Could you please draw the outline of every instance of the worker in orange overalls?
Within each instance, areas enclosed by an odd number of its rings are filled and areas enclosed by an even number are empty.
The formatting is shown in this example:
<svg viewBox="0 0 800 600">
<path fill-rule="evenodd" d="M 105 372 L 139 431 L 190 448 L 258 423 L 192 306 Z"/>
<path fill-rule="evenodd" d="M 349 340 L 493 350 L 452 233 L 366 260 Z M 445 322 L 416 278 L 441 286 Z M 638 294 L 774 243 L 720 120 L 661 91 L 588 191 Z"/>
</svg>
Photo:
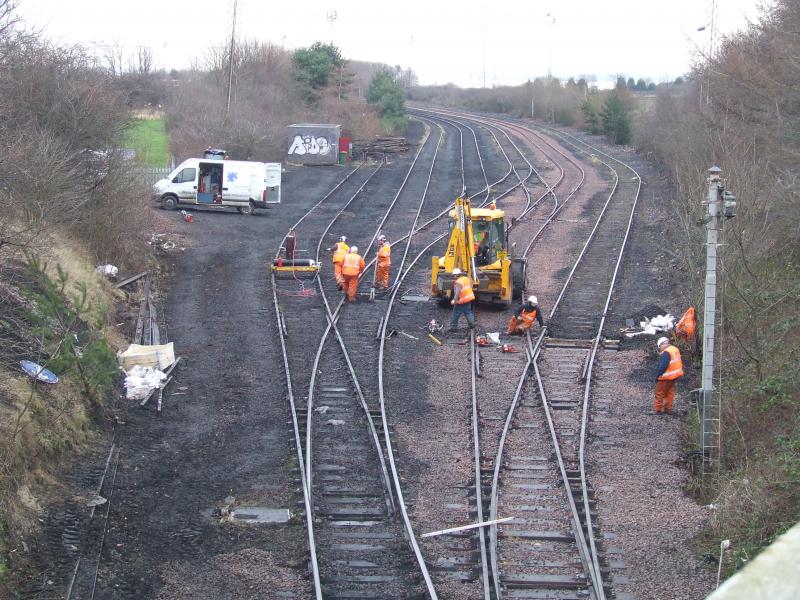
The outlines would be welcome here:
<svg viewBox="0 0 800 600">
<path fill-rule="evenodd" d="M 391 254 L 391 247 L 384 235 L 378 237 L 379 246 L 377 256 L 375 277 L 376 287 L 384 290 L 388 289 L 390 276 Z"/>
<path fill-rule="evenodd" d="M 662 337 L 657 340 L 657 345 L 660 355 L 655 394 L 654 409 L 656 414 L 671 414 L 675 395 L 674 387 L 677 379 L 684 375 L 683 365 L 680 352 L 666 337 Z"/>
<path fill-rule="evenodd" d="M 333 255 L 332 259 L 333 263 L 335 279 L 339 288 L 341 290 L 344 282 L 342 275 L 342 264 L 346 255 L 349 251 L 349 247 L 346 243 L 346 236 L 341 236 L 338 242 L 333 246 Z"/>
<path fill-rule="evenodd" d="M 541 310 L 536 296 L 530 296 L 524 304 L 516 310 L 516 311 L 509 321 L 507 334 L 512 335 L 524 335 L 533 325 L 534 321 L 538 321 L 540 326 L 543 327 L 543 320 L 541 314 Z"/>
<path fill-rule="evenodd" d="M 349 251 L 345 256 L 342 265 L 343 286 L 348 298 L 348 302 L 355 302 L 359 277 L 365 268 L 365 263 L 362 257 L 358 254 L 358 250 L 357 246 L 351 246 Z"/>
<path fill-rule="evenodd" d="M 470 278 L 463 274 L 460 269 L 454 268 L 452 273 L 456 278 L 454 282 L 454 295 L 450 305 L 454 306 L 450 324 L 450 331 L 456 331 L 460 317 L 463 314 L 467 320 L 470 329 L 474 329 L 474 315 L 472 307 L 475 296 Z"/>
<path fill-rule="evenodd" d="M 683 315 L 675 327 L 675 332 L 678 337 L 685 340 L 690 340 L 694 337 L 696 330 L 696 316 L 694 307 L 690 306 Z"/>
</svg>

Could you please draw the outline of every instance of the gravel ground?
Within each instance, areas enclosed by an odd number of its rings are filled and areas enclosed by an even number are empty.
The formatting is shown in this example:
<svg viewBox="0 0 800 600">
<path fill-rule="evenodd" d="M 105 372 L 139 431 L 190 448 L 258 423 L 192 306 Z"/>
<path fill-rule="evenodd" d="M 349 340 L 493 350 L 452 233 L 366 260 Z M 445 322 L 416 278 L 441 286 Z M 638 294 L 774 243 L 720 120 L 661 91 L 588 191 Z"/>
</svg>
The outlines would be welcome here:
<svg viewBox="0 0 800 600">
<path fill-rule="evenodd" d="M 606 351 L 601 354 L 593 401 L 592 435 L 589 450 L 591 477 L 599 506 L 602 532 L 615 535 L 606 544 L 620 552 L 611 559 L 620 560 L 627 566 L 623 573 L 628 580 L 625 584 L 615 579 L 614 592 L 630 592 L 641 600 L 699 600 L 713 590 L 714 574 L 699 564 L 691 550 L 691 537 L 705 525 L 709 512 L 680 492 L 688 477 L 680 452 L 681 421 L 680 417 L 651 414 L 654 382 L 641 378 L 641 368 L 644 363 L 654 372 L 656 359 L 641 348 L 622 352 Z M 683 413 L 686 409 L 686 385 L 679 385 L 676 398 L 676 408 Z"/>
<path fill-rule="evenodd" d="M 306 598 L 313 597 L 313 591 L 300 570 L 296 568 L 287 568 L 277 560 L 274 552 L 255 548 L 247 548 L 238 551 L 218 554 L 209 560 L 207 569 L 198 570 L 189 562 L 178 561 L 165 565 L 161 572 L 165 588 L 155 597 L 159 600 L 193 600 L 199 598 L 224 598 L 232 600 L 256 598 Z M 265 590 L 269 590 L 269 596 L 264 596 Z"/>
</svg>

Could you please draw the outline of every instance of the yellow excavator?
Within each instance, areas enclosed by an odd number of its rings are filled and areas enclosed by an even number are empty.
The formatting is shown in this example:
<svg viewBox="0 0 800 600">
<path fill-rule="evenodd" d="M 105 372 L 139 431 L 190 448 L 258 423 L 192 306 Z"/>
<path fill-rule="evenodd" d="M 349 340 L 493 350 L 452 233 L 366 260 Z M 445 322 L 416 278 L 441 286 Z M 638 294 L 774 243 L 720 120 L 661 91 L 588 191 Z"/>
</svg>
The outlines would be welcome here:
<svg viewBox="0 0 800 600">
<path fill-rule="evenodd" d="M 454 278 L 453 271 L 456 267 L 472 280 L 476 298 L 479 302 L 496 303 L 508 305 L 522 297 L 526 280 L 526 259 L 513 257 L 514 245 L 509 251 L 508 236 L 504 221 L 505 211 L 495 208 L 472 208 L 470 198 L 464 193 L 456 199 L 454 207 L 449 214 L 450 237 L 446 253 L 443 257 L 434 256 L 432 260 L 431 293 L 445 303 L 452 299 Z"/>
</svg>

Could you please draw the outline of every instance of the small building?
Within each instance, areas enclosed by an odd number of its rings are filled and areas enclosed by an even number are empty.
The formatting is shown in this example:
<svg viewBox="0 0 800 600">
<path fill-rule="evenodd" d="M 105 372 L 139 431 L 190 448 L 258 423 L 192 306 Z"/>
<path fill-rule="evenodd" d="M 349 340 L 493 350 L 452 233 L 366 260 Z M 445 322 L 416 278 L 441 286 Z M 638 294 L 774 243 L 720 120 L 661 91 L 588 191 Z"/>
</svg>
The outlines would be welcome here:
<svg viewBox="0 0 800 600">
<path fill-rule="evenodd" d="M 337 164 L 339 157 L 339 139 L 341 135 L 341 124 L 293 124 L 288 126 L 288 144 L 287 161 L 310 165 L 320 165 Z"/>
</svg>

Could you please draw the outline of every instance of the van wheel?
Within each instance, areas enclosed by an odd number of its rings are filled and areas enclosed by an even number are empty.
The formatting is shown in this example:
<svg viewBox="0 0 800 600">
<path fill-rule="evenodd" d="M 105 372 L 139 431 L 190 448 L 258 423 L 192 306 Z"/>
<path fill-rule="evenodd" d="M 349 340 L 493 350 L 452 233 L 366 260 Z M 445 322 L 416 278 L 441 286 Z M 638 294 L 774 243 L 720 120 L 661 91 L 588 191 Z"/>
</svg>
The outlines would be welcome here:
<svg viewBox="0 0 800 600">
<path fill-rule="evenodd" d="M 254 205 L 252 201 L 250 201 L 246 207 L 238 207 L 238 210 L 240 214 L 246 215 L 250 215 L 254 213 Z"/>
<path fill-rule="evenodd" d="M 177 207 L 177 201 L 175 197 L 170 195 L 163 197 L 161 201 L 161 205 L 162 209 L 167 210 L 175 210 Z"/>
</svg>

